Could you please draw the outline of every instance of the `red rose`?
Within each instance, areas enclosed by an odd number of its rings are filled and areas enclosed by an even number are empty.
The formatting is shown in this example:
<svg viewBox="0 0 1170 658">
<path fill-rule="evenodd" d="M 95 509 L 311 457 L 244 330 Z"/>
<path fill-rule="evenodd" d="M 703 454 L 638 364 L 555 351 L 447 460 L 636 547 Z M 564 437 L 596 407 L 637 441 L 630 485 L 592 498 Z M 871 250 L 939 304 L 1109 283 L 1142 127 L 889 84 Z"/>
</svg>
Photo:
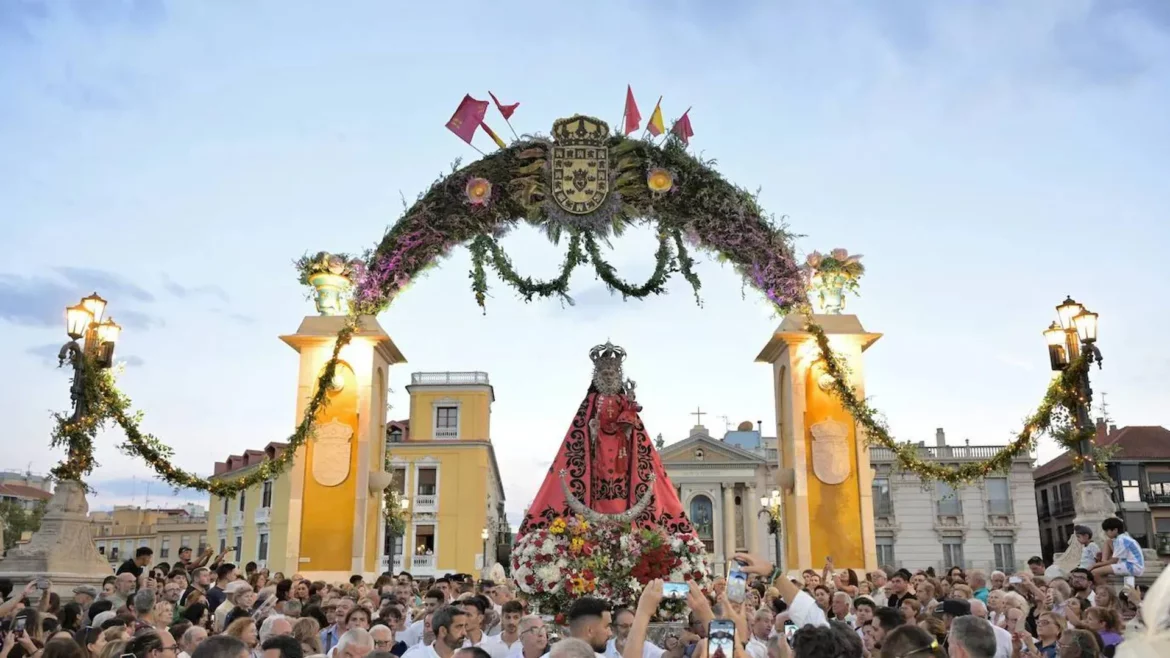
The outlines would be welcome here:
<svg viewBox="0 0 1170 658">
<path fill-rule="evenodd" d="M 700 571 L 696 570 L 694 571 L 693 571 L 691 575 L 694 580 L 701 580 L 702 578 L 702 574 Z"/>
<path fill-rule="evenodd" d="M 696 554 L 699 553 L 699 547 L 695 545 L 691 545 L 689 548 L 689 552 L 692 554 Z"/>
<path fill-rule="evenodd" d="M 594 580 L 595 576 L 593 572 L 589 569 L 585 569 L 580 576 L 586 580 Z"/>
<path fill-rule="evenodd" d="M 535 582 L 535 578 L 533 574 L 529 574 L 525 576 L 525 580 L 526 584 L 532 586 Z"/>
<path fill-rule="evenodd" d="M 558 613 L 555 618 L 555 623 L 562 626 L 566 623 L 566 618 L 564 613 Z"/>
</svg>

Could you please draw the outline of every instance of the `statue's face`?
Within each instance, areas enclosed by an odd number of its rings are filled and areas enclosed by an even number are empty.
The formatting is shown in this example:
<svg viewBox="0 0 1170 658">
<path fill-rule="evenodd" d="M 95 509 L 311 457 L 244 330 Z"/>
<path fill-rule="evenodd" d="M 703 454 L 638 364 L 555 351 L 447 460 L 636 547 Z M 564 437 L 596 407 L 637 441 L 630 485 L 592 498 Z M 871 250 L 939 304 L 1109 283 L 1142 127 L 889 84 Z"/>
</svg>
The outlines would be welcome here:
<svg viewBox="0 0 1170 658">
<path fill-rule="evenodd" d="M 622 372 L 619 365 L 611 363 L 601 363 L 596 368 L 594 374 L 594 384 L 600 393 L 610 395 L 619 393 L 622 388 Z"/>
</svg>

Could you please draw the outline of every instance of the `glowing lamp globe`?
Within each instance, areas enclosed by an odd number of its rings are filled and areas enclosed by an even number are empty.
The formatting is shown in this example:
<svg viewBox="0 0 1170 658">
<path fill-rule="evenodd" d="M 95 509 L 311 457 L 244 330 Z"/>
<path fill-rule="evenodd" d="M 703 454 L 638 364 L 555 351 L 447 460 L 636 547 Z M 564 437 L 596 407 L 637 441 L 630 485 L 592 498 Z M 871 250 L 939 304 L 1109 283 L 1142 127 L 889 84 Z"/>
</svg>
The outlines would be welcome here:
<svg viewBox="0 0 1170 658">
<path fill-rule="evenodd" d="M 107 302 L 95 292 L 87 297 L 82 298 L 81 303 L 92 315 L 92 321 L 98 323 L 102 322 L 103 317 Z"/>
<path fill-rule="evenodd" d="M 111 317 L 105 321 L 98 324 L 96 328 L 97 338 L 100 344 L 109 343 L 116 343 L 120 335 L 121 327 L 115 323 Z"/>
<path fill-rule="evenodd" d="M 1084 309 L 1072 319 L 1079 337 L 1082 342 L 1089 343 L 1095 342 L 1097 338 L 1098 324 L 1098 314 Z"/>
<path fill-rule="evenodd" d="M 84 336 L 93 319 L 92 313 L 83 304 L 78 305 L 66 308 L 67 335 L 73 339 L 77 340 Z"/>
<path fill-rule="evenodd" d="M 1066 297 L 1066 300 L 1056 307 L 1057 312 L 1061 327 L 1066 330 L 1071 330 L 1074 328 L 1073 319 L 1084 310 L 1082 305 L 1076 302 L 1070 297 Z"/>
</svg>

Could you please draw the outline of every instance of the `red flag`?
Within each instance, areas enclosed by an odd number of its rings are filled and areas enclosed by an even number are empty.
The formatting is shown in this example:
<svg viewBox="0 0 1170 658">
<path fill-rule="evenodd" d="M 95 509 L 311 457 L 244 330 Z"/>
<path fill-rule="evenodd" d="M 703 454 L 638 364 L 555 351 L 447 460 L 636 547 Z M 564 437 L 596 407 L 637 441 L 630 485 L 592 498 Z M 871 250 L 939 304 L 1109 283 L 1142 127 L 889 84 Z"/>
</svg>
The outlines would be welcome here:
<svg viewBox="0 0 1170 658">
<path fill-rule="evenodd" d="M 473 98 L 469 95 L 466 95 L 451 118 L 445 126 L 467 143 L 471 144 L 476 130 L 484 118 L 489 105 L 488 101 L 480 101 Z"/>
<path fill-rule="evenodd" d="M 672 128 L 672 133 L 679 137 L 685 145 L 689 145 L 689 138 L 694 135 L 689 118 L 689 109 L 677 120 Z"/>
<path fill-rule="evenodd" d="M 506 121 L 509 120 L 520 104 L 519 102 L 508 105 L 504 105 L 495 97 L 493 93 L 489 91 L 489 95 L 492 99 L 501 114 Z"/>
<path fill-rule="evenodd" d="M 624 111 L 625 123 L 623 130 L 626 136 L 638 130 L 641 120 L 641 116 L 632 93 L 632 88 L 628 85 Z"/>
</svg>

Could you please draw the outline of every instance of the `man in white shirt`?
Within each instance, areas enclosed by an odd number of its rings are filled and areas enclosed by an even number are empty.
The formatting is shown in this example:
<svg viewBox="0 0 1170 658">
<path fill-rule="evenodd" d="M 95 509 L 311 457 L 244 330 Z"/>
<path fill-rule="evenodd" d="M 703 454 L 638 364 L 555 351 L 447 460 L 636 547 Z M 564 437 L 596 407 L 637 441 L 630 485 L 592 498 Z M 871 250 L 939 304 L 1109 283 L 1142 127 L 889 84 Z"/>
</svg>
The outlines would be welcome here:
<svg viewBox="0 0 1170 658">
<path fill-rule="evenodd" d="M 179 658 L 190 658 L 190 656 L 201 643 L 206 640 L 208 635 L 206 630 L 199 626 L 193 626 L 186 631 L 182 635 L 179 642 L 180 649 Z"/>
<path fill-rule="evenodd" d="M 443 606 L 431 615 L 431 624 L 435 634 L 435 640 L 430 644 L 420 644 L 407 651 L 402 658 L 452 658 L 457 650 L 463 647 L 466 639 L 466 633 L 467 615 L 460 609 L 453 606 Z"/>
<path fill-rule="evenodd" d="M 747 653 L 753 658 L 768 658 L 768 641 L 772 632 L 773 617 L 770 611 L 766 609 L 760 609 L 753 615 L 750 626 L 751 637 L 746 647 Z"/>
<path fill-rule="evenodd" d="M 492 658 L 505 658 L 517 648 L 521 647 L 521 641 L 519 625 L 523 614 L 523 605 L 517 601 L 509 601 L 501 607 L 501 633 L 487 638 L 479 646 L 490 654 Z"/>
<path fill-rule="evenodd" d="M 440 590 L 436 588 L 428 591 L 423 600 L 424 606 L 423 618 L 413 622 L 402 633 L 398 639 L 403 642 L 409 647 L 413 647 L 422 643 L 425 633 L 426 628 L 424 626 L 426 616 L 431 614 L 441 605 L 445 604 L 445 594 Z"/>
<path fill-rule="evenodd" d="M 1013 643 L 1011 633 L 1004 629 L 996 625 L 992 625 L 993 631 L 995 633 L 997 646 L 995 658 L 1010 658 L 1013 654 Z M 987 619 L 988 615 L 988 610 L 985 604 L 981 601 L 977 599 L 970 599 L 968 602 L 970 606 L 972 616 Z"/>
<path fill-rule="evenodd" d="M 606 658 L 621 658 L 634 621 L 634 613 L 628 609 L 622 608 L 613 613 L 613 624 L 615 632 L 615 636 L 607 641 L 605 650 L 603 654 Z M 661 658 L 666 651 L 646 640 L 643 644 L 642 658 Z"/>
<path fill-rule="evenodd" d="M 514 646 L 507 658 L 540 658 L 544 653 L 548 645 L 547 633 L 540 615 L 528 615 L 521 618 L 518 625 L 518 634 L 520 639 L 519 646 Z"/>
<path fill-rule="evenodd" d="M 612 613 L 609 603 L 601 599 L 593 597 L 582 597 L 575 601 L 570 607 L 567 613 L 567 618 L 570 636 L 587 642 L 593 649 L 598 658 L 605 658 L 609 638 L 611 637 Z"/>
<path fill-rule="evenodd" d="M 488 638 L 482 628 L 482 624 L 486 610 L 489 604 L 486 598 L 480 595 L 473 595 L 457 601 L 455 605 L 466 615 L 466 637 L 463 647 L 480 646 Z"/>
</svg>

